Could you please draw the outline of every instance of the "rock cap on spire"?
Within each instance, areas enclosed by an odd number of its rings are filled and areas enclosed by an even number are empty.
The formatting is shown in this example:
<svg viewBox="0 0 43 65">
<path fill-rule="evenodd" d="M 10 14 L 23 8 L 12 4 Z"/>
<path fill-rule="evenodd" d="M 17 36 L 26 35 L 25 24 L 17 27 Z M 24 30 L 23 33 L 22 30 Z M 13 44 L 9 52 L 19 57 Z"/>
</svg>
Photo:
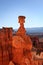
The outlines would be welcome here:
<svg viewBox="0 0 43 65">
<path fill-rule="evenodd" d="M 19 16 L 18 18 L 19 22 L 18 20 L 19 23 L 24 23 L 25 22 L 25 18 L 27 17 L 23 16 Z"/>
</svg>

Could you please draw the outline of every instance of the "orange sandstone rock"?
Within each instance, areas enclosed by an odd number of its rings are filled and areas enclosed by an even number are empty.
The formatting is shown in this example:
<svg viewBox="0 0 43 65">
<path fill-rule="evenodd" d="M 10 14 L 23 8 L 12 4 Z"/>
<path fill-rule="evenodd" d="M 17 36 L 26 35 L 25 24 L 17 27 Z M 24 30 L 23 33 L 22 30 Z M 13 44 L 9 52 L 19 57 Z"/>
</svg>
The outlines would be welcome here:
<svg viewBox="0 0 43 65">
<path fill-rule="evenodd" d="M 32 61 L 31 58 L 32 60 L 32 55 L 31 51 L 32 47 L 32 43 L 30 38 L 27 34 L 26 36 L 26 31 L 24 27 L 25 17 L 26 16 L 20 16 L 18 17 L 20 25 L 20 26 L 18 30 L 19 31 L 17 31 L 15 36 L 13 36 L 12 46 L 13 48 L 12 49 L 13 57 L 12 61 L 16 64 L 25 65 L 30 65 L 31 64 L 32 65 Z"/>
</svg>

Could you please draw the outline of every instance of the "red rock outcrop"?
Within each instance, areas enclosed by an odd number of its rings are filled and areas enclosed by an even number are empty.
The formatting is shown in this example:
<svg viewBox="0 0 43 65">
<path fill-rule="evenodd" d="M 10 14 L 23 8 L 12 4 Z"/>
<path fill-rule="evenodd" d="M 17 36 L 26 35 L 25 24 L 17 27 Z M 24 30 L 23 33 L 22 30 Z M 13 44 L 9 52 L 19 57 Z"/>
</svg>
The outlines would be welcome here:
<svg viewBox="0 0 43 65">
<path fill-rule="evenodd" d="M 12 48 L 11 49 L 12 41 L 12 35 L 13 37 L 12 32 L 12 28 L 2 28 L 0 31 L 0 65 L 8 65 L 11 58 Z"/>
<path fill-rule="evenodd" d="M 31 51 L 32 47 L 32 43 L 30 38 L 27 34 L 26 36 L 26 31 L 24 27 L 25 17 L 26 16 L 20 16 L 18 17 L 20 25 L 20 26 L 17 32 L 16 33 L 16 34 L 13 38 L 12 47 L 13 45 L 12 51 L 13 55 L 13 59 L 11 60 L 15 63 L 13 64 L 24 65 L 32 65 L 32 55 Z"/>
</svg>

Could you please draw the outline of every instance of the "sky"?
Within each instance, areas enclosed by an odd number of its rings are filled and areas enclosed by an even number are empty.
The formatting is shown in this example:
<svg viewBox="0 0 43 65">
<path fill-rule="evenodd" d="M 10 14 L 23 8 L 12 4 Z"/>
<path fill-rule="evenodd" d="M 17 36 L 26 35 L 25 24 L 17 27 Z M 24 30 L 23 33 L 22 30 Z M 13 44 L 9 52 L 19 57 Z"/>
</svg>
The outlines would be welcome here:
<svg viewBox="0 0 43 65">
<path fill-rule="evenodd" d="M 15 30 L 15 28 L 19 28 L 18 17 L 19 16 L 21 15 L 26 17 L 25 22 L 25 28 L 29 28 L 38 27 L 43 27 L 43 0 L 0 0 L 0 28 L 5 27 L 13 27 Z"/>
</svg>

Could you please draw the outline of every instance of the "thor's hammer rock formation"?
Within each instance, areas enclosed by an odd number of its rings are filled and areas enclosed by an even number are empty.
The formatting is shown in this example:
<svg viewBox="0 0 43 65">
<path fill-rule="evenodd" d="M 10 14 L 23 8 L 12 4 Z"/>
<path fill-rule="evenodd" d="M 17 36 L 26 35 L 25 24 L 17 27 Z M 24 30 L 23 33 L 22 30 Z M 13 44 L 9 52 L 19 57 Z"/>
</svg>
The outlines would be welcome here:
<svg viewBox="0 0 43 65">
<path fill-rule="evenodd" d="M 20 22 L 20 26 L 19 29 L 17 31 L 15 36 L 13 36 L 12 45 L 12 49 L 13 57 L 12 62 L 16 65 L 32 65 L 33 61 L 32 60 L 32 55 L 31 51 L 32 47 L 32 43 L 30 38 L 31 37 L 27 35 L 26 32 L 25 27 L 24 29 L 25 18 L 27 17 L 23 16 L 19 16 L 18 19 L 19 24 Z"/>
</svg>

